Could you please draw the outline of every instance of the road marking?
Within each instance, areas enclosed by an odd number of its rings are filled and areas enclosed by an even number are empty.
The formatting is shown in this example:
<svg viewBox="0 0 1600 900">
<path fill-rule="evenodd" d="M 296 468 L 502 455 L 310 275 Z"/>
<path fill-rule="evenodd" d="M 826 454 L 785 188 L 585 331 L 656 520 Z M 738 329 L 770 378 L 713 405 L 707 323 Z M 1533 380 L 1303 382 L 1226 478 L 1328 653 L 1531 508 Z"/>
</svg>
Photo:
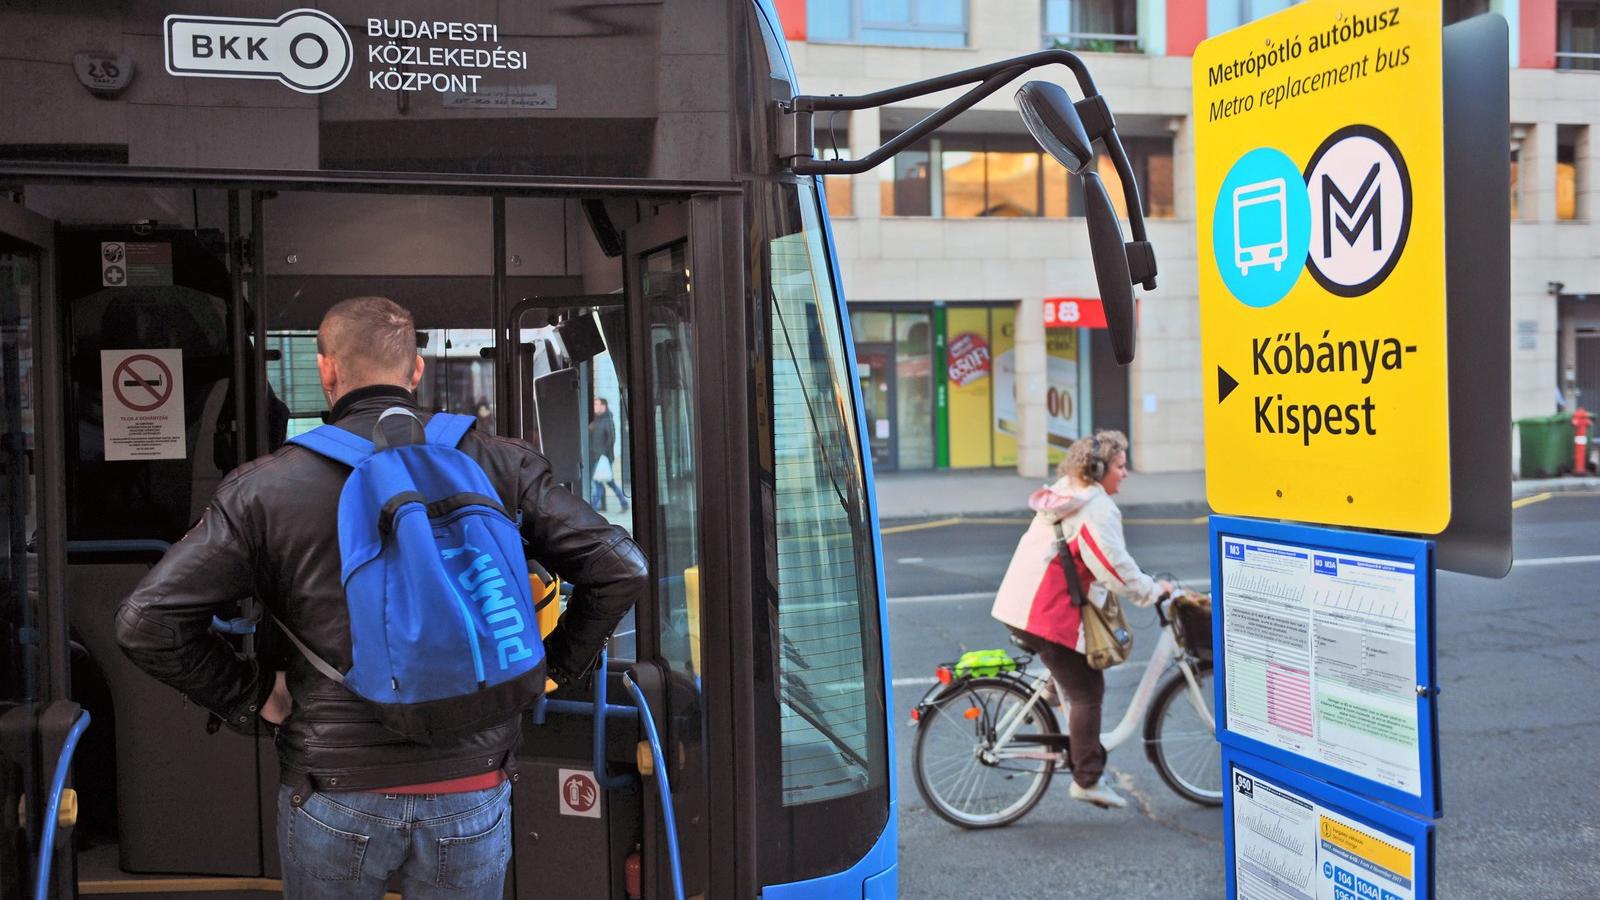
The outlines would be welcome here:
<svg viewBox="0 0 1600 900">
<path fill-rule="evenodd" d="M 879 534 L 888 535 L 962 525 L 1011 525 L 1024 526 L 1032 523 L 1030 518 L 965 517 L 954 517 L 882 528 Z M 1148 526 L 1189 526 L 1206 524 L 1209 520 L 1208 515 L 1189 518 L 1130 518 L 1124 520 L 1124 524 Z"/>
<path fill-rule="evenodd" d="M 1200 516 L 1189 518 L 1131 518 L 1123 520 L 1125 525 L 1161 526 L 1201 525 L 1209 522 L 1209 516 Z"/>
<path fill-rule="evenodd" d="M 995 596 L 994 590 L 985 592 L 977 592 L 953 594 L 925 595 L 916 595 L 888 598 L 887 602 L 891 605 L 926 603 L 969 602 L 974 600 L 991 599 Z"/>
<path fill-rule="evenodd" d="M 943 527 L 960 523 L 963 519 L 957 518 L 950 518 L 940 520 L 897 526 L 880 529 L 880 534 L 889 535 L 921 530 Z"/>
<path fill-rule="evenodd" d="M 1512 506 L 1513 509 L 1519 509 L 1550 499 L 1553 495 L 1548 492 L 1536 494 L 1513 501 Z"/>
<path fill-rule="evenodd" d="M 925 558 L 921 557 L 908 557 L 895 560 L 896 564 L 919 564 L 925 562 Z"/>
<path fill-rule="evenodd" d="M 904 677 L 892 679 L 892 687 L 896 688 L 907 687 L 924 687 L 939 683 L 936 677 L 928 676 L 926 677 Z"/>
<path fill-rule="evenodd" d="M 1577 556 L 1522 559 L 1514 560 L 1514 567 L 1564 565 L 1600 562 L 1600 555 L 1579 555 Z"/>
</svg>

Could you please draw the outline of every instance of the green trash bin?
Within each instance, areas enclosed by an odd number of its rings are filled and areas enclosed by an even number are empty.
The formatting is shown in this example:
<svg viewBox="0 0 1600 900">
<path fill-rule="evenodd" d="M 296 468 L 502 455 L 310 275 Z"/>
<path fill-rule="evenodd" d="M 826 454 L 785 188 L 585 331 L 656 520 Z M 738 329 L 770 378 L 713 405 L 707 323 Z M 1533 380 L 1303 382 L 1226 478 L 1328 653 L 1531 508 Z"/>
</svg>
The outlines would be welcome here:
<svg viewBox="0 0 1600 900">
<path fill-rule="evenodd" d="M 1558 476 L 1571 469 L 1574 432 L 1570 414 L 1555 415 L 1524 418 L 1516 421 L 1519 433 L 1520 453 L 1519 475 L 1523 478 L 1546 478 Z"/>
</svg>

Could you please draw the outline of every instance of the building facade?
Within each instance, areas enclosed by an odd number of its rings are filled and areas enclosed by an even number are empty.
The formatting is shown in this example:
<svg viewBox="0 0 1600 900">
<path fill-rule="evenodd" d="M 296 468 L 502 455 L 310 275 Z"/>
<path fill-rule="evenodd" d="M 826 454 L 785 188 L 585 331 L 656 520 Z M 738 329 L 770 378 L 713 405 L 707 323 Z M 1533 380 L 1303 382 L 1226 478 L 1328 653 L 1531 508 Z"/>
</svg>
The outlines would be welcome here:
<svg viewBox="0 0 1600 900">
<path fill-rule="evenodd" d="M 1130 434 L 1132 464 L 1146 471 L 1196 470 L 1204 467 L 1191 105 L 1192 52 L 1203 39 L 1288 6 L 1287 0 L 778 0 L 801 86 L 811 94 L 863 94 L 1053 46 L 1082 53 L 1115 114 L 1133 165 L 1160 271 L 1158 290 L 1141 296 L 1138 359 L 1126 369 L 1114 365 L 1104 331 L 1093 327 L 1097 293 L 1076 185 L 1028 136 L 1007 90 L 987 98 L 924 141 L 862 176 L 829 176 L 827 192 L 852 316 L 875 459 L 885 469 L 1008 467 L 1041 478 L 1071 439 L 1091 428 L 1118 427 Z M 1600 402 L 1600 207 L 1594 138 L 1600 126 L 1600 0 L 1446 0 L 1447 23 L 1491 10 L 1505 17 L 1510 29 L 1511 93 L 1512 403 L 1516 418 Z M 876 109 L 817 116 L 815 137 L 822 156 L 860 157 L 961 93 L 958 89 Z M 1059 82 L 1079 95 L 1069 73 L 1045 68 L 1025 77 Z M 1098 167 L 1119 204 L 1115 173 L 1103 159 Z"/>
</svg>

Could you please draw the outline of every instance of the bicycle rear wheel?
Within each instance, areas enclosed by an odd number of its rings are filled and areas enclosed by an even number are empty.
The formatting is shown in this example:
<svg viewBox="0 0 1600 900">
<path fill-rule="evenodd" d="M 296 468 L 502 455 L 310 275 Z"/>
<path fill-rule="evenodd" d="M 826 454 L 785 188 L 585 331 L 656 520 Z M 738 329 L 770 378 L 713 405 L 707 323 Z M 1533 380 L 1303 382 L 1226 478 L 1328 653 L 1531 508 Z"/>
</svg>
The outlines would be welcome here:
<svg viewBox="0 0 1600 900">
<path fill-rule="evenodd" d="M 1220 806 L 1223 798 L 1220 753 L 1214 730 L 1214 691 L 1210 663 L 1200 663 L 1195 666 L 1195 674 L 1206 711 L 1204 716 L 1197 710 L 1188 690 L 1188 683 L 1180 670 L 1160 688 L 1144 723 L 1147 755 L 1164 781 L 1179 795 L 1195 803 L 1206 806 Z"/>
<path fill-rule="evenodd" d="M 1005 724 L 1019 711 L 1022 719 L 1014 735 L 1060 734 L 1054 712 L 1042 702 L 1026 708 L 1032 694 L 1013 680 L 979 677 L 937 701 L 926 710 L 919 723 L 913 751 L 913 770 L 918 790 L 931 809 L 950 823 L 969 829 L 1000 827 L 1021 818 L 1040 800 L 1049 784 L 1060 753 L 1045 745 L 1012 741 L 997 750 L 996 743 Z"/>
</svg>

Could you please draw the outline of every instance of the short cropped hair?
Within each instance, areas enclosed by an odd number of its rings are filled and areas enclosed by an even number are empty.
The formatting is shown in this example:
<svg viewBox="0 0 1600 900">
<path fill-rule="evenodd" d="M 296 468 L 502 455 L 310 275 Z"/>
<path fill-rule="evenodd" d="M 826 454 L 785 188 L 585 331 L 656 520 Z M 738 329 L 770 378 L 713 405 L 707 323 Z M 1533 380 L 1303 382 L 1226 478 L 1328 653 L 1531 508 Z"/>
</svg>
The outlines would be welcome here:
<svg viewBox="0 0 1600 900">
<path fill-rule="evenodd" d="M 337 362 L 351 381 L 360 384 L 381 383 L 394 378 L 409 379 L 417 354 L 417 340 L 413 317 L 409 311 L 388 298 L 373 296 L 346 299 L 334 305 L 323 318 L 317 336 L 317 352 Z"/>
<path fill-rule="evenodd" d="M 1129 445 L 1126 436 L 1118 430 L 1101 430 L 1090 436 L 1083 437 L 1074 442 L 1058 466 L 1058 477 L 1073 476 L 1084 482 L 1096 482 L 1101 479 L 1091 477 L 1091 470 L 1096 460 L 1103 464 L 1102 472 L 1109 469 L 1118 455 L 1126 453 Z"/>
</svg>

